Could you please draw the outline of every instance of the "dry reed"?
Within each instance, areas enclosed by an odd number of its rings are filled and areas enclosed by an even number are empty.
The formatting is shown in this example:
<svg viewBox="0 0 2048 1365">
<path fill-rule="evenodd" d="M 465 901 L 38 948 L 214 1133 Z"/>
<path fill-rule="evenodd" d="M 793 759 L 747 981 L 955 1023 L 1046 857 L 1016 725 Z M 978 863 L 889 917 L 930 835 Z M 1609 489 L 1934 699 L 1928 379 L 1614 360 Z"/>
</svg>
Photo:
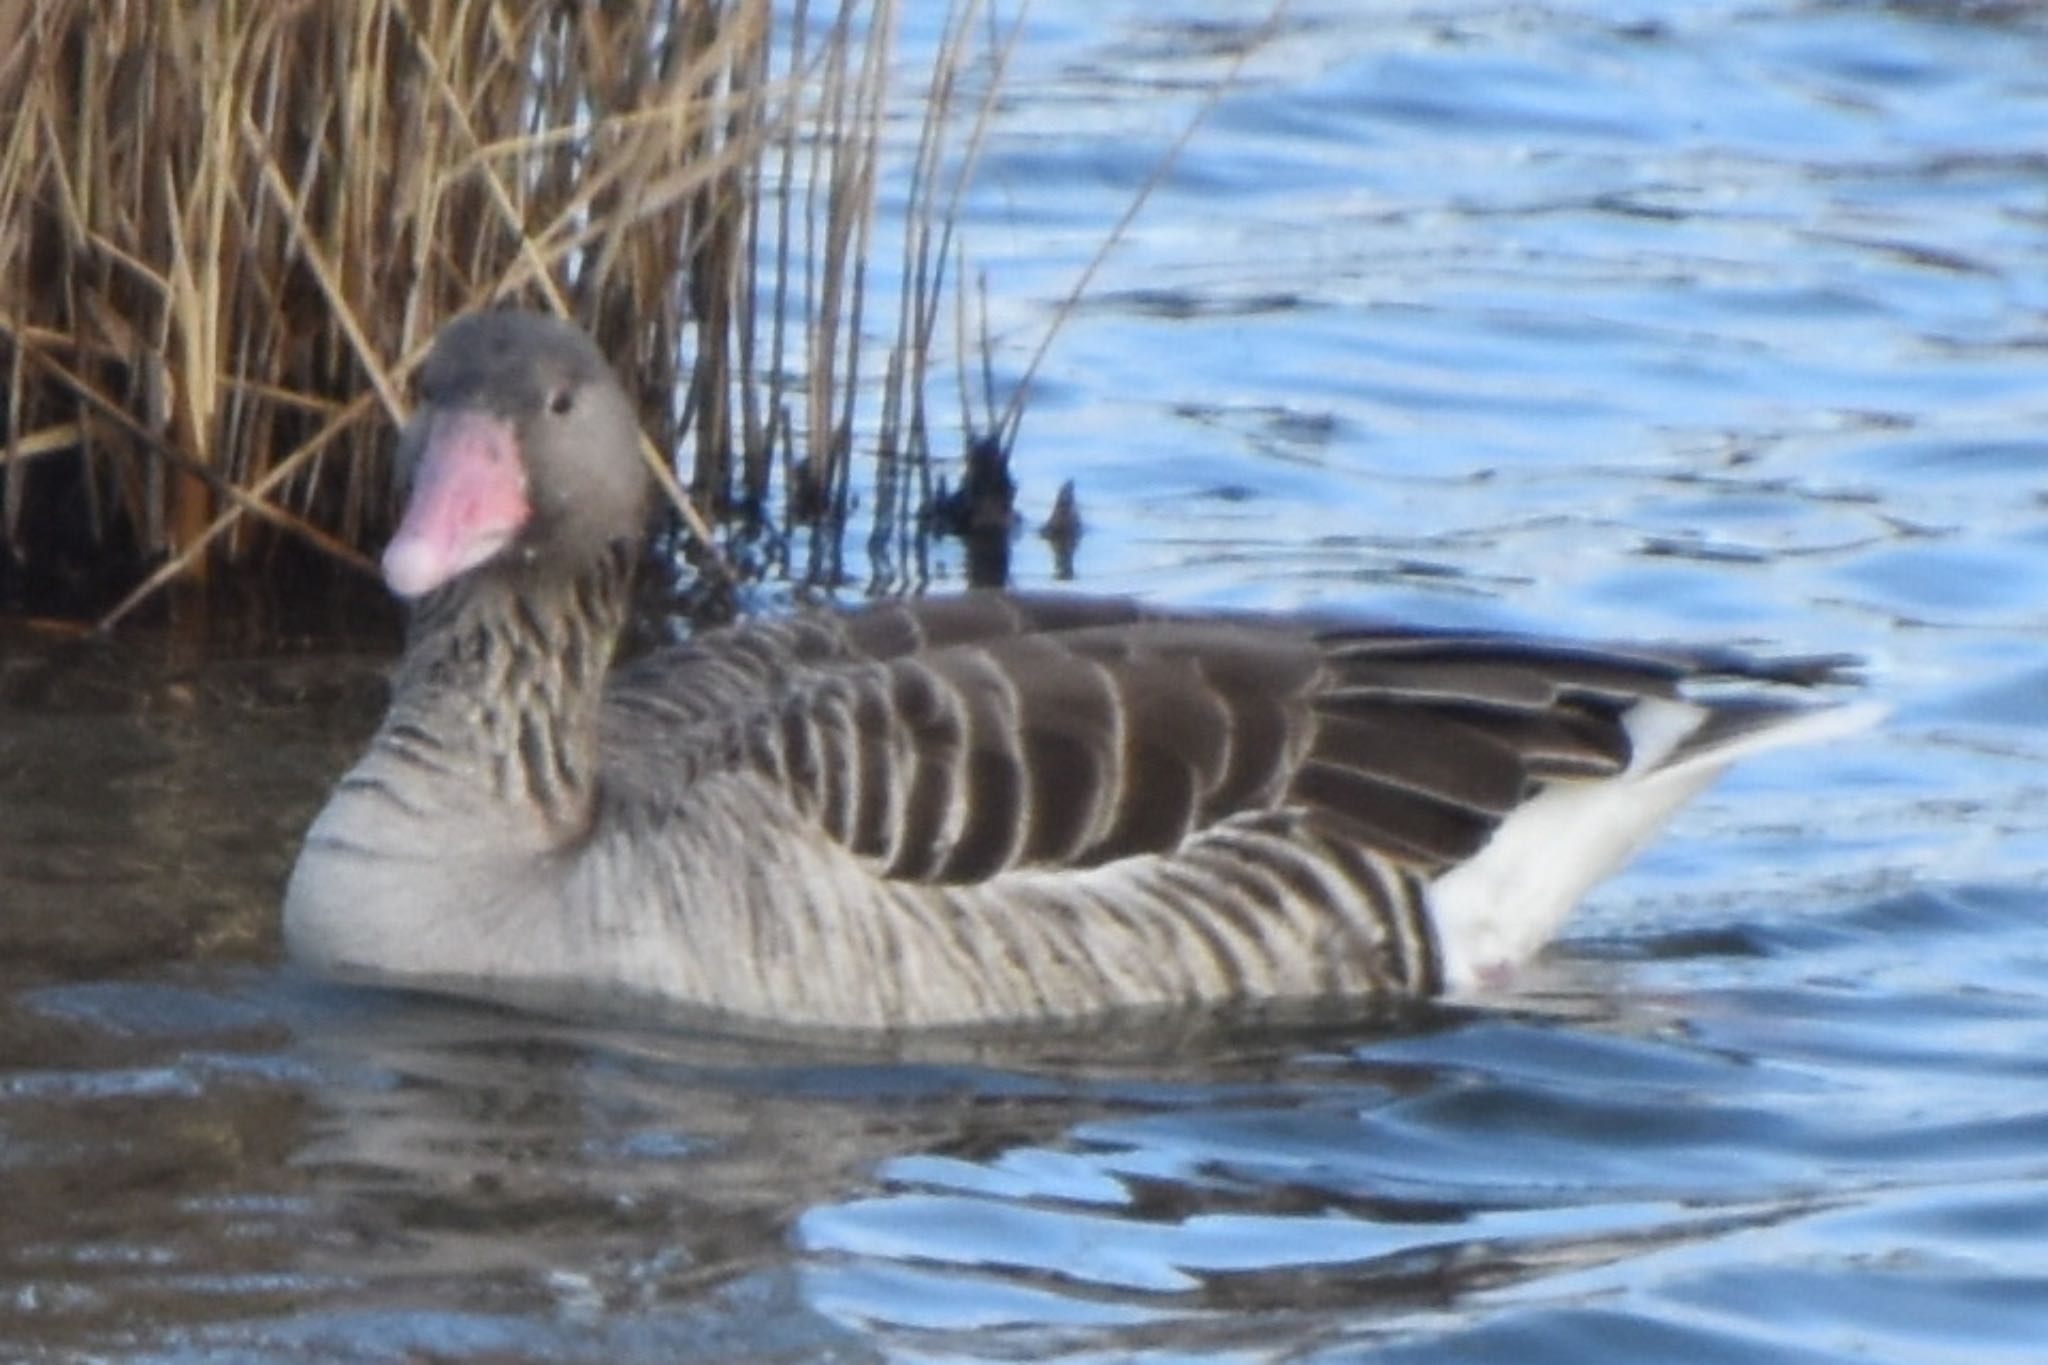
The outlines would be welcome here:
<svg viewBox="0 0 2048 1365">
<path fill-rule="evenodd" d="M 560 310 L 589 324 L 645 407 L 650 452 L 695 448 L 686 510 L 708 556 L 703 519 L 761 513 L 780 477 L 789 513 L 845 517 L 855 397 L 862 383 L 863 267 L 870 240 L 894 5 L 846 1 L 829 16 L 757 0 L 629 0 L 568 6 L 493 0 L 383 0 L 280 4 L 267 0 L 31 0 L 0 10 L 0 421 L 0 604 L 64 599 L 117 617 L 168 581 L 251 573 L 287 580 L 315 561 L 358 565 L 390 519 L 383 453 L 423 345 L 448 315 L 509 300 Z M 888 422 L 916 406 L 945 256 L 928 229 L 910 259 L 919 291 L 887 366 Z M 919 172 L 938 184 L 937 134 L 927 127 Z M 941 61 L 960 62 L 965 38 L 948 42 Z M 810 565 L 837 575 L 834 547 Z"/>
</svg>

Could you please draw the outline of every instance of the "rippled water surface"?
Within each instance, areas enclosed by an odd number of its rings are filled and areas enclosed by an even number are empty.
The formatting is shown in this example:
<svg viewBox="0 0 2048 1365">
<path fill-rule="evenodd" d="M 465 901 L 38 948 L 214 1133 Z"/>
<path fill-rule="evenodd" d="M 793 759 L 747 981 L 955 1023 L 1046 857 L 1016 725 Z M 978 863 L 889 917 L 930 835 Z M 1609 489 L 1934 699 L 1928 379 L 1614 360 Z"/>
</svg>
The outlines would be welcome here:
<svg viewBox="0 0 2048 1365">
<path fill-rule="evenodd" d="M 1507 1001 L 1229 1027 L 1148 1025 L 877 1052 L 545 1019 L 308 983 L 276 964 L 274 916 L 299 829 L 378 709 L 378 658 L 319 632 L 258 652 L 129 638 L 86 648 L 12 625 L 0 633 L 0 1357 L 213 1361 L 1001 1359 L 2035 1361 L 2048 1340 L 2048 133 L 2048 26 L 2031 6 L 1972 3 L 1295 4 L 1273 34 L 1245 4 L 1039 0 L 987 153 L 966 236 L 987 276 L 998 368 L 1015 378 L 1061 295 L 1167 145 L 1242 49 L 1245 66 L 1058 339 L 1016 456 L 1030 518 L 1072 477 L 1087 525 L 1077 583 L 1185 604 L 1336 607 L 1601 636 L 1706 637 L 1865 654 L 1890 719 L 1867 739 L 1751 763 L 1596 899 Z M 1015 548 L 1021 582 L 1051 583 L 1049 552 L 1028 535 Z"/>
</svg>

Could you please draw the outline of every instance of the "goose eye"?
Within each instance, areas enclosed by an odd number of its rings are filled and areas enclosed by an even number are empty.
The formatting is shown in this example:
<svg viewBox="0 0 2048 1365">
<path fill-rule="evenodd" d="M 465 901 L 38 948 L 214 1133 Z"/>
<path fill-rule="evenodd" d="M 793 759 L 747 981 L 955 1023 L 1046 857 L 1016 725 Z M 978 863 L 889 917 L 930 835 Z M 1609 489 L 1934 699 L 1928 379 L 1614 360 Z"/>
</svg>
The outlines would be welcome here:
<svg viewBox="0 0 2048 1365">
<path fill-rule="evenodd" d="M 573 394 L 567 389 L 555 391 L 549 398 L 547 406 L 550 412 L 558 416 L 568 414 L 574 406 Z"/>
</svg>

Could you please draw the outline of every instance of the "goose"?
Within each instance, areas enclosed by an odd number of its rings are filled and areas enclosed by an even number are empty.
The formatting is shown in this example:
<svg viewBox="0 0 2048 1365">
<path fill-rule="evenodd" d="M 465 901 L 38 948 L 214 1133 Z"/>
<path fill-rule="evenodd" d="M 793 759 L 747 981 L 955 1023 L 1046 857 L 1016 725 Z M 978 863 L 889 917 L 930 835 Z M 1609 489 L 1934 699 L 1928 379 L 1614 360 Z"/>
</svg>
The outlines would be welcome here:
<svg viewBox="0 0 2048 1365">
<path fill-rule="evenodd" d="M 312 823 L 286 890 L 282 927 L 289 956 L 318 974 L 508 999 L 555 990 L 616 1004 L 670 1006 L 766 1025 L 875 1030 L 1076 1020 L 1115 1009 L 1481 993 L 1502 986 L 1554 934 L 1572 907 L 1737 757 L 1867 724 L 1864 708 L 1796 700 L 1791 687 L 1842 681 L 1840 658 L 1766 661 L 1719 649 L 1616 648 L 1513 635 L 1322 618 L 1179 613 L 1116 598 L 978 592 L 741 624 L 613 666 L 653 497 L 632 405 L 595 344 L 574 325 L 539 314 L 489 310 L 450 321 L 432 343 L 395 459 L 406 504 L 380 565 L 409 620 L 384 722 Z"/>
</svg>

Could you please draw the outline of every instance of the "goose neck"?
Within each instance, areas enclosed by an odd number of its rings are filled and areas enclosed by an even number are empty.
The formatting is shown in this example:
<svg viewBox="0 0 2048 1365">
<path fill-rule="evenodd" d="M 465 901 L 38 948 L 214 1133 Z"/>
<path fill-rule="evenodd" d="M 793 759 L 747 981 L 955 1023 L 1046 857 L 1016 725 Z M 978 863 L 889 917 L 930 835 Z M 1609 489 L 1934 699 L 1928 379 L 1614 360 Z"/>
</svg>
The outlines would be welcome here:
<svg viewBox="0 0 2048 1365">
<path fill-rule="evenodd" d="M 628 608 L 632 559 L 630 546 L 614 546 L 585 572 L 568 577 L 516 572 L 479 575 L 432 594 L 415 605 L 384 731 L 387 736 L 416 736 L 430 741 L 446 763 L 498 803 L 539 816 L 549 828 L 579 828 L 587 821 L 596 792 L 598 715 L 603 686 Z"/>
</svg>

